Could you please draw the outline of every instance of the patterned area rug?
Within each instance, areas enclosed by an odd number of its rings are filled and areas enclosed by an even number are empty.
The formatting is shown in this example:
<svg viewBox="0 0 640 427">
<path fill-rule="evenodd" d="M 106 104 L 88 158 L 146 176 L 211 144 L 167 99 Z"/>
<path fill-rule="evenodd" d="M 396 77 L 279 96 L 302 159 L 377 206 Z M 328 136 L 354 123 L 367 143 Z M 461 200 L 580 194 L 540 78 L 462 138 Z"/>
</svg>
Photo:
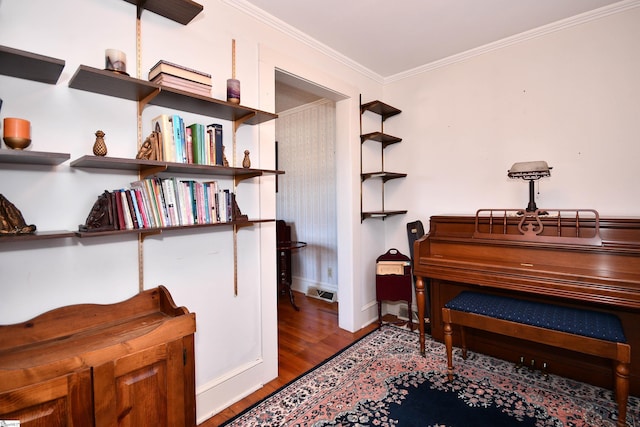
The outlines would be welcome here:
<svg viewBox="0 0 640 427">
<path fill-rule="evenodd" d="M 463 361 L 459 348 L 454 351 L 454 363 L 457 375 L 452 382 L 447 381 L 445 348 L 443 344 L 427 339 L 426 358 L 419 354 L 418 334 L 389 325 L 373 332 L 335 356 L 223 425 L 228 426 L 312 426 L 316 427 L 333 426 L 467 427 L 472 426 L 573 426 L 577 427 L 616 426 L 617 409 L 611 391 L 553 375 L 545 378 L 541 373 L 524 368 L 518 369 L 511 363 L 473 352 Z M 627 424 L 632 427 L 637 427 L 640 417 L 640 398 L 629 397 Z"/>
</svg>

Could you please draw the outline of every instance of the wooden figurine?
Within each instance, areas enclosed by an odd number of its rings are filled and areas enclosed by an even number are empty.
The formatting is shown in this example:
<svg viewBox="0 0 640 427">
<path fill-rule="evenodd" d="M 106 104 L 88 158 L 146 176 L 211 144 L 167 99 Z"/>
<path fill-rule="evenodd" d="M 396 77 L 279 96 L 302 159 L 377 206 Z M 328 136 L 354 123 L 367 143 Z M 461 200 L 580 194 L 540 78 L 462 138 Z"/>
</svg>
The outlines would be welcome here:
<svg viewBox="0 0 640 427">
<path fill-rule="evenodd" d="M 145 140 L 141 146 L 136 156 L 136 159 L 153 160 L 162 160 L 160 142 L 160 132 L 152 132 Z"/>
<path fill-rule="evenodd" d="M 244 153 L 244 158 L 242 164 L 243 168 L 250 168 L 251 166 L 251 162 L 249 156 L 250 152 L 249 150 L 245 150 Z"/>
<path fill-rule="evenodd" d="M 222 146 L 223 165 L 223 166 L 228 167 L 229 167 L 229 163 L 226 156 L 225 151 L 225 146 Z"/>
</svg>

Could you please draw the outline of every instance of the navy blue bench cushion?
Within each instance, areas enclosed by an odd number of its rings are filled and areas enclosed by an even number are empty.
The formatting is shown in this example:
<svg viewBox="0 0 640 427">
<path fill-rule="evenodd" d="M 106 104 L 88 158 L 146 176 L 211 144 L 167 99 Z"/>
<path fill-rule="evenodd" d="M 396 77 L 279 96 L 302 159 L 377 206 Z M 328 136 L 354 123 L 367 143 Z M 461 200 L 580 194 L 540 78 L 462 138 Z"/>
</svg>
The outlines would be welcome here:
<svg viewBox="0 0 640 427">
<path fill-rule="evenodd" d="M 464 291 L 446 304 L 445 307 L 459 311 L 473 313 L 514 322 L 608 341 L 625 343 L 626 340 L 621 323 L 618 317 L 612 314 L 573 308 L 506 297 L 468 291 Z"/>
</svg>

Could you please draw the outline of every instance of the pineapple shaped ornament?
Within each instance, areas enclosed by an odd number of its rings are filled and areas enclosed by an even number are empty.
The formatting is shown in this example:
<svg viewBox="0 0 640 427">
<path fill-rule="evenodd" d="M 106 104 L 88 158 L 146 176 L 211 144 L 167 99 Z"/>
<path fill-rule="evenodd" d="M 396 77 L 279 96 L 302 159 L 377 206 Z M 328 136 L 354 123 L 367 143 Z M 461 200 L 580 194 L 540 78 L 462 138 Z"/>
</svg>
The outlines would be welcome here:
<svg viewBox="0 0 640 427">
<path fill-rule="evenodd" d="M 105 156 L 107 153 L 107 148 L 106 144 L 104 140 L 105 133 L 101 130 L 99 130 L 95 132 L 96 139 L 95 142 L 93 146 L 93 151 L 94 155 L 99 156 Z"/>
<path fill-rule="evenodd" d="M 250 153 L 249 149 L 244 151 L 244 156 L 242 164 L 243 168 L 249 168 L 251 167 L 251 163 L 249 155 Z"/>
</svg>

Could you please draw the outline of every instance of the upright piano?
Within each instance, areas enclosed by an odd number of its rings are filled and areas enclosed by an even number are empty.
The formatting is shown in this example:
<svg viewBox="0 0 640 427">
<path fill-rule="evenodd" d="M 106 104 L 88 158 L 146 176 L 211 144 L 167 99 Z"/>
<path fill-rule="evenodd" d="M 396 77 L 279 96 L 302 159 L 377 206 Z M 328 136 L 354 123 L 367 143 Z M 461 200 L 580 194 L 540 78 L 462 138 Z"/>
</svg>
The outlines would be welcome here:
<svg viewBox="0 0 640 427">
<path fill-rule="evenodd" d="M 640 396 L 640 218 L 602 218 L 593 210 L 579 210 L 550 209 L 531 212 L 515 209 L 482 209 L 472 216 L 434 216 L 430 218 L 430 231 L 414 243 L 414 270 L 419 319 L 424 318 L 426 299 L 430 305 L 432 339 L 443 341 L 442 307 L 464 289 L 613 313 L 621 319 L 627 340 L 631 347 L 631 394 Z M 468 349 L 472 350 L 595 385 L 611 389 L 613 378 L 608 360 L 493 334 L 476 329 L 468 329 L 466 336 Z M 424 352 L 424 322 L 419 322 L 421 347 Z M 454 330 L 454 344 L 459 345 L 459 336 Z"/>
</svg>

